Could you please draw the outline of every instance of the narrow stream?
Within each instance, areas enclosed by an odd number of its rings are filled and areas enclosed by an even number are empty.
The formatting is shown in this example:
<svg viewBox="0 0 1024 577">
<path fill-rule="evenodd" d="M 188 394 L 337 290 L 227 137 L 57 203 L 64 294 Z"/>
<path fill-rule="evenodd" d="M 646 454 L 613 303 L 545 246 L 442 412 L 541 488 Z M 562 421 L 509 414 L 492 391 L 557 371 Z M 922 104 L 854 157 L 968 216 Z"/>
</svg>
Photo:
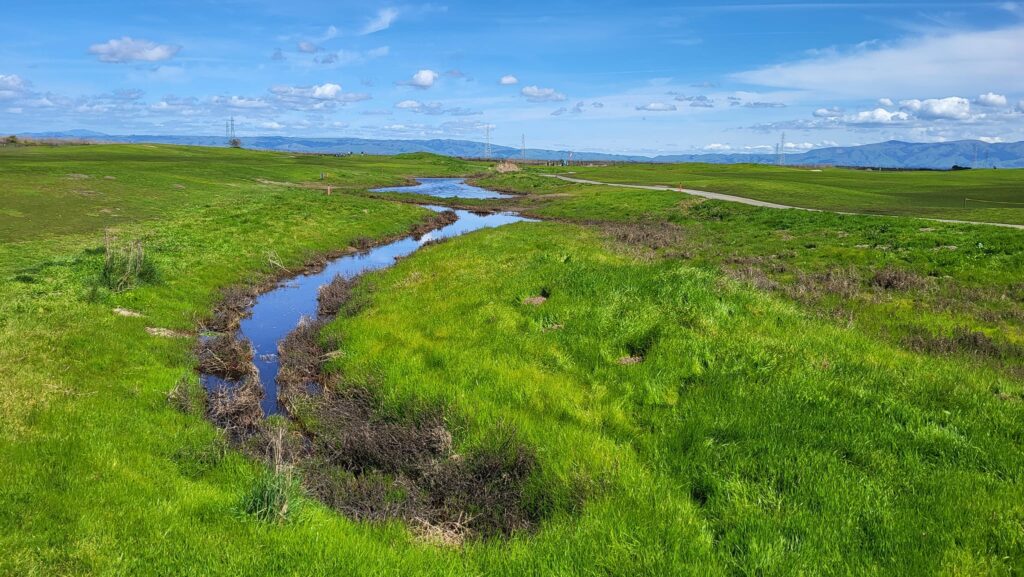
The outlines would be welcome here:
<svg viewBox="0 0 1024 577">
<path fill-rule="evenodd" d="M 349 279 L 366 272 L 388 268 L 399 258 L 410 255 L 430 241 L 458 236 L 473 231 L 529 220 L 512 213 L 477 214 L 462 210 L 454 210 L 459 219 L 450 225 L 426 234 L 417 239 L 411 236 L 355 254 L 341 257 L 331 261 L 320 272 L 299 275 L 286 279 L 273 289 L 258 296 L 249 316 L 241 321 L 237 337 L 250 340 L 255 352 L 254 361 L 259 373 L 265 396 L 260 402 L 265 416 L 282 413 L 278 400 L 276 377 L 279 369 L 278 343 L 298 325 L 302 317 L 316 318 L 319 287 L 329 283 L 337 274 Z M 492 192 L 465 184 L 461 179 L 422 179 L 446 181 L 438 196 L 448 198 L 453 188 L 462 191 L 461 197 L 469 198 L 471 194 L 497 194 Z M 208 390 L 230 385 L 217 377 L 204 374 L 201 381 Z M 448 209 L 440 206 L 421 205 L 438 213 Z M 432 194 L 424 190 L 416 190 L 422 194 Z"/>
</svg>

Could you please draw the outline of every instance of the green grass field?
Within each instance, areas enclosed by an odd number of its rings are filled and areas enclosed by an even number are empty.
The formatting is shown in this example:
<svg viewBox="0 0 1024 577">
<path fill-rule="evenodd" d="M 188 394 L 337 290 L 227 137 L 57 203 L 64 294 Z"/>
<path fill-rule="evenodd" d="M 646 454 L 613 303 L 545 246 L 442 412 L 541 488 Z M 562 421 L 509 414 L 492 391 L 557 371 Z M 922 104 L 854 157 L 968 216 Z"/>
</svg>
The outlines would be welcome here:
<svg viewBox="0 0 1024 577">
<path fill-rule="evenodd" d="M 628 184 L 654 184 L 710 191 L 800 207 L 871 214 L 882 214 L 1024 224 L 1024 170 L 976 170 L 952 172 L 913 171 L 905 172 L 887 172 L 829 168 L 818 170 L 804 168 L 755 165 L 695 164 L 668 165 L 619 165 L 604 167 L 577 167 L 549 170 L 560 172 L 573 171 L 575 177 L 605 182 Z"/>
<path fill-rule="evenodd" d="M 195 381 L 192 339 L 150 336 L 147 326 L 190 332 L 215 304 L 220 287 L 260 280 L 361 239 L 399 234 L 426 216 L 428 211 L 364 192 L 414 176 L 484 175 L 488 167 L 430 156 L 337 158 L 161 146 L 91 146 L 0 149 L 0 291 L 0 479 L 0 574 L 405 575 L 1013 575 L 1024 569 L 1024 234 L 1017 230 L 916 220 L 771 210 L 695 199 L 679 193 L 574 185 L 525 173 L 479 177 L 479 183 L 523 195 L 481 206 L 516 208 L 548 222 L 520 223 L 431 245 L 386 271 L 371 274 L 357 287 L 369 305 L 325 328 L 341 345 L 325 369 L 377 394 L 383 414 L 399 419 L 425 407 L 441 407 L 457 453 L 470 455 L 510 429 L 537 457 L 527 485 L 541 520 L 535 531 L 439 547 L 402 523 L 356 522 L 307 498 L 287 523 L 267 523 L 245 513 L 241 505 L 266 468 L 230 448 L 202 415 L 177 411 L 166 397 L 183 376 Z M 117 294 L 98 284 L 106 229 L 123 239 L 141 239 L 157 271 L 151 280 Z M 879 174 L 856 172 L 831 189 L 838 210 L 860 209 L 863 197 L 842 191 Z M 622 173 L 623 180 L 658 182 L 662 175 Z M 659 167 L 670 184 L 687 167 Z M 140 312 L 139 319 L 115 315 L 115 306 Z M 550 297 L 537 307 L 523 302 L 539 293 Z M 1012 210 L 1003 209 L 992 220 L 1013 222 Z M 906 207 L 907 213 L 934 217 L 931 210 Z M 337 192 L 324 195 L 321 171 Z M 736 181 L 758 181 L 742 167 Z"/>
</svg>

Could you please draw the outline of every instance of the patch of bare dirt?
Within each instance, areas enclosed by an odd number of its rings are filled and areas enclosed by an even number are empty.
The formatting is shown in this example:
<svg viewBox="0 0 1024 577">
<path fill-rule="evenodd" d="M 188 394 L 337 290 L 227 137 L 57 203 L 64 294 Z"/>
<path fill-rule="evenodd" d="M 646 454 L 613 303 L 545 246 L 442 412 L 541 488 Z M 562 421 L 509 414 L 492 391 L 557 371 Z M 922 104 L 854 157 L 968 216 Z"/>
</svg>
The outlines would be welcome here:
<svg viewBox="0 0 1024 577">
<path fill-rule="evenodd" d="M 143 316 L 141 313 L 125 308 L 118 307 L 113 309 L 114 314 L 125 317 L 135 318 L 139 318 Z"/>
<path fill-rule="evenodd" d="M 504 161 L 499 163 L 494 167 L 495 171 L 502 174 L 519 172 L 521 170 L 517 164 L 508 161 Z"/>
<path fill-rule="evenodd" d="M 153 336 L 164 338 L 191 338 L 190 334 L 185 332 L 159 327 L 146 327 L 146 332 Z"/>
</svg>

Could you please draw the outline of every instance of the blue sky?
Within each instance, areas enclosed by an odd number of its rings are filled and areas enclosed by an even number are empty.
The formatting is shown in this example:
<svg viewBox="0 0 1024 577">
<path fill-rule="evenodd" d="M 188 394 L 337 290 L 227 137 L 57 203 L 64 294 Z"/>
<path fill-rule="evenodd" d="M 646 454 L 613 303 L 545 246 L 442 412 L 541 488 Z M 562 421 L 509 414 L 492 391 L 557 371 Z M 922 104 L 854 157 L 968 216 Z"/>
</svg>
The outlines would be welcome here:
<svg viewBox="0 0 1024 577">
<path fill-rule="evenodd" d="M 452 138 L 482 140 L 488 125 L 495 143 L 518 146 L 524 133 L 529 147 L 636 153 L 768 151 L 785 131 L 790 150 L 897 139 L 931 141 L 979 138 L 994 142 L 1024 140 L 1024 2 L 765 2 L 756 0 L 716 2 L 462 2 L 403 3 L 294 0 L 8 1 L 0 25 L 0 133 L 84 128 L 114 134 L 222 134 L 225 119 L 234 116 L 239 135 L 348 136 L 371 138 Z"/>
</svg>

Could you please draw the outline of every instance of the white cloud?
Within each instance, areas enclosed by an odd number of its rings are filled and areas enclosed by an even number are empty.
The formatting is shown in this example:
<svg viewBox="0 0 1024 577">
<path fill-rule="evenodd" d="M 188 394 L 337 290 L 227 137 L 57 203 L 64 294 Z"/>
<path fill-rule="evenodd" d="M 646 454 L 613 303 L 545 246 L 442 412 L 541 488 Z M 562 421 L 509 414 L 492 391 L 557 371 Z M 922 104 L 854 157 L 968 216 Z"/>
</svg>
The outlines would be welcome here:
<svg viewBox="0 0 1024 577">
<path fill-rule="evenodd" d="M 948 98 L 922 100 L 914 99 L 900 101 L 900 105 L 903 110 L 912 112 L 919 118 L 933 120 L 941 119 L 952 120 L 968 120 L 971 116 L 970 102 L 966 98 L 958 97 L 946 97 Z"/>
<path fill-rule="evenodd" d="M 269 121 L 265 122 L 258 123 L 258 128 L 277 131 L 285 128 L 285 126 L 275 121 Z"/>
<path fill-rule="evenodd" d="M 297 44 L 297 49 L 301 52 L 309 54 L 315 53 L 319 51 L 320 47 L 314 43 L 309 41 L 302 41 Z"/>
<path fill-rule="evenodd" d="M 24 110 L 23 108 L 19 107 L 12 107 L 5 109 L 6 110 L 4 111 L 10 114 L 22 114 Z"/>
<path fill-rule="evenodd" d="M 792 88 L 853 97 L 871 97 L 881 91 L 899 95 L 910 95 L 916 93 L 952 93 L 963 92 L 985 86 L 1008 92 L 1024 92 L 1024 74 L 1020 73 L 1024 50 L 1024 24 L 988 31 L 967 31 L 913 38 L 896 44 L 860 48 L 848 53 L 835 54 L 733 74 L 735 80 L 757 85 Z"/>
<path fill-rule="evenodd" d="M 97 56 L 100 61 L 111 63 L 124 63 L 136 61 L 151 62 L 161 61 L 169 59 L 176 55 L 180 50 L 181 46 L 166 44 L 157 44 L 148 40 L 136 39 L 126 36 L 119 39 L 112 39 L 107 42 L 90 46 L 89 52 Z"/>
<path fill-rule="evenodd" d="M 909 121 L 910 117 L 908 113 L 901 111 L 892 112 L 882 108 L 875 108 L 877 109 L 866 111 L 862 111 L 852 116 L 847 117 L 844 119 L 847 124 L 874 125 L 881 124 L 891 124 Z"/>
<path fill-rule="evenodd" d="M 703 151 L 714 152 L 726 152 L 732 150 L 732 146 L 725 144 L 717 143 L 713 143 L 703 147 Z"/>
<path fill-rule="evenodd" d="M 522 95 L 532 102 L 553 102 L 566 100 L 566 96 L 552 88 L 542 88 L 535 85 L 524 87 L 521 91 Z"/>
<path fill-rule="evenodd" d="M 885 107 L 891 107 L 895 106 L 895 104 L 893 100 L 889 98 L 881 98 L 877 101 L 879 105 Z"/>
<path fill-rule="evenodd" d="M 438 72 L 428 69 L 421 69 L 415 73 L 409 81 L 404 82 L 404 84 L 418 88 L 425 89 L 431 88 L 435 83 L 439 76 Z"/>
<path fill-rule="evenodd" d="M 833 107 L 834 108 L 820 108 L 813 112 L 813 116 L 819 118 L 839 118 L 843 116 L 843 113 L 841 109 Z"/>
<path fill-rule="evenodd" d="M 13 74 L 9 75 L 0 74 L 0 100 L 11 100 L 23 96 L 28 90 L 28 83 L 18 76 Z"/>
<path fill-rule="evenodd" d="M 677 107 L 674 105 L 661 102 L 651 102 L 641 106 L 637 106 L 636 110 L 640 111 L 661 112 L 676 111 Z"/>
<path fill-rule="evenodd" d="M 1006 107 L 1008 104 L 1007 96 L 990 92 L 978 96 L 976 102 L 980 105 L 988 107 Z"/>
<path fill-rule="evenodd" d="M 446 108 L 442 102 L 423 102 L 411 99 L 406 99 L 395 104 L 395 108 L 421 114 L 433 115 L 468 116 L 480 114 L 480 112 L 464 108 Z"/>
<path fill-rule="evenodd" d="M 256 109 L 267 108 L 271 105 L 262 99 L 258 98 L 252 98 L 236 96 L 228 97 L 214 97 L 211 101 L 215 104 L 224 105 L 232 108 L 249 109 Z"/>
<path fill-rule="evenodd" d="M 368 22 L 360 32 L 364 35 L 370 34 L 388 29 L 399 16 L 399 10 L 392 8 L 383 8 L 378 11 L 377 15 Z"/>
<path fill-rule="evenodd" d="M 501 85 L 507 86 L 512 85 L 518 84 L 519 80 L 516 76 L 512 75 L 505 75 L 500 78 L 499 83 Z"/>
<path fill-rule="evenodd" d="M 978 138 L 978 140 L 991 144 L 1001 143 L 1005 141 L 1000 137 L 993 137 L 983 136 Z"/>
<path fill-rule="evenodd" d="M 302 87 L 280 85 L 272 87 L 270 91 L 276 98 L 277 102 L 292 110 L 313 111 L 319 111 L 330 110 L 341 104 L 357 102 L 371 99 L 370 95 L 363 93 L 353 93 L 345 92 L 340 85 L 332 83 Z"/>
</svg>

